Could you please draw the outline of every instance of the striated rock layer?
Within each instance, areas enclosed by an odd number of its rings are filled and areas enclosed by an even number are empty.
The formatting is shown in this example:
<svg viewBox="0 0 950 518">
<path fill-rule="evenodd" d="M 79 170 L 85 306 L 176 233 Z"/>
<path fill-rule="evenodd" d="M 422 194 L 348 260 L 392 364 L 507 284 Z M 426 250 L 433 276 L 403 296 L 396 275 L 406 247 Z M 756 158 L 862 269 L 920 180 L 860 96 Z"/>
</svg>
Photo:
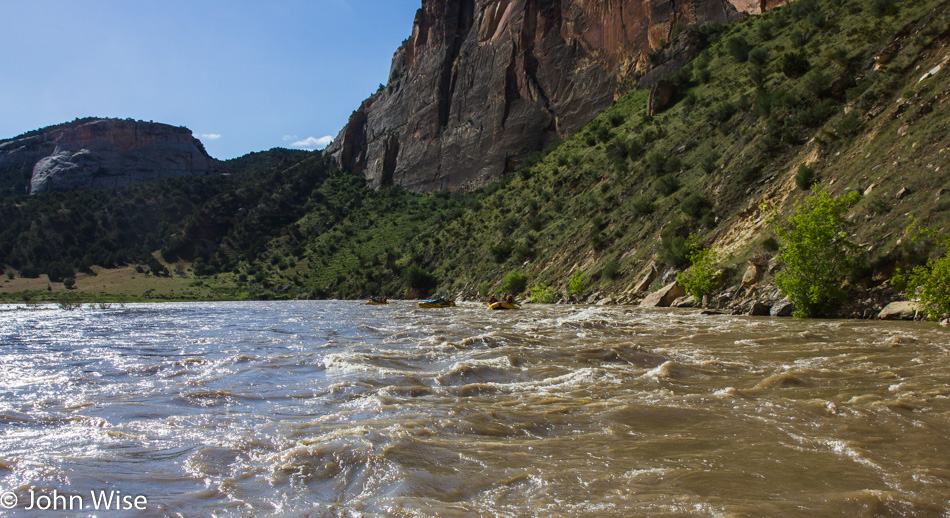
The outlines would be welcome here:
<svg viewBox="0 0 950 518">
<path fill-rule="evenodd" d="M 0 141 L 0 175 L 28 174 L 30 194 L 81 189 L 111 188 L 161 178 L 219 173 L 220 163 L 209 156 L 202 145 L 188 129 L 163 124 L 119 119 L 84 119 L 75 122 L 39 130 L 11 140 Z"/>
<path fill-rule="evenodd" d="M 415 18 L 412 34 L 395 53 L 388 84 L 365 101 L 328 149 L 344 169 L 363 174 L 374 187 L 397 184 L 415 191 L 452 190 L 485 184 L 517 166 L 520 159 L 577 130 L 610 104 L 628 83 L 621 80 L 646 71 L 648 51 L 670 39 L 676 25 L 735 21 L 744 12 L 757 12 L 785 1 L 764 0 L 424 0 Z"/>
</svg>

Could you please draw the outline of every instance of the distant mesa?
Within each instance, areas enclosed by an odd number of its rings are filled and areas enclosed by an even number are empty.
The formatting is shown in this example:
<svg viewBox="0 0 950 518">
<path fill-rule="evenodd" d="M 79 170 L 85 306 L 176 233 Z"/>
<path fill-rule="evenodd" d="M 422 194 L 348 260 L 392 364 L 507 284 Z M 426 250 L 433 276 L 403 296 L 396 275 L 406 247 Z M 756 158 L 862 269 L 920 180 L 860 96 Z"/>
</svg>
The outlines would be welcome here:
<svg viewBox="0 0 950 518">
<path fill-rule="evenodd" d="M 0 140 L 0 181 L 6 193 L 25 193 L 36 194 L 57 191 L 112 188 L 163 178 L 199 175 L 219 174 L 223 172 L 222 164 L 208 155 L 201 142 L 186 128 L 157 123 L 122 119 L 87 118 L 38 130 L 7 140 Z"/>
</svg>

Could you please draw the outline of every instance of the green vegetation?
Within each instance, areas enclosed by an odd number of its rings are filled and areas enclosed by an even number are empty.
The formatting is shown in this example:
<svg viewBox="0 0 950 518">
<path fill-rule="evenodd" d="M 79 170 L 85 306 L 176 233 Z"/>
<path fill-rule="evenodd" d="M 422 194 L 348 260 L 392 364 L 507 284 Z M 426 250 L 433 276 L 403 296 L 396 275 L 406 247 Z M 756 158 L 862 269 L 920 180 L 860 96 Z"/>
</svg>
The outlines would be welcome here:
<svg viewBox="0 0 950 518">
<path fill-rule="evenodd" d="M 531 302 L 542 304 L 550 304 L 554 302 L 556 296 L 553 288 L 542 283 L 540 283 L 531 288 L 529 298 Z"/>
<path fill-rule="evenodd" d="M 516 295 L 525 291 L 527 287 L 527 278 L 525 274 L 520 272 L 511 272 L 505 276 L 501 288 L 502 292 Z"/>
<path fill-rule="evenodd" d="M 568 293 L 572 295 L 581 296 L 588 290 L 588 278 L 582 271 L 578 270 L 571 275 L 568 280 Z"/>
<path fill-rule="evenodd" d="M 776 230 L 783 242 L 778 257 L 785 267 L 775 278 L 776 285 L 798 308 L 794 316 L 811 317 L 826 315 L 832 304 L 843 302 L 846 295 L 842 285 L 859 263 L 860 259 L 857 245 L 852 241 L 846 212 L 857 203 L 859 196 L 853 192 L 840 199 L 833 198 L 826 190 L 815 188 L 810 197 L 796 207 L 797 213 L 790 218 L 788 226 Z"/>
<path fill-rule="evenodd" d="M 688 243 L 689 253 L 686 255 L 692 265 L 687 270 L 677 275 L 677 280 L 687 293 L 692 296 L 698 301 L 702 302 L 704 297 L 718 288 L 718 266 L 719 258 L 717 253 L 714 249 L 701 247 L 694 234 L 689 236 Z"/>
<path fill-rule="evenodd" d="M 918 301 L 931 320 L 937 320 L 950 316 L 950 234 L 941 234 L 931 229 L 921 231 L 921 233 L 937 241 L 944 252 L 940 257 L 929 259 L 925 265 L 918 266 L 907 272 L 899 272 L 892 282 L 899 287 L 903 287 L 904 294 L 908 299 Z"/>
</svg>

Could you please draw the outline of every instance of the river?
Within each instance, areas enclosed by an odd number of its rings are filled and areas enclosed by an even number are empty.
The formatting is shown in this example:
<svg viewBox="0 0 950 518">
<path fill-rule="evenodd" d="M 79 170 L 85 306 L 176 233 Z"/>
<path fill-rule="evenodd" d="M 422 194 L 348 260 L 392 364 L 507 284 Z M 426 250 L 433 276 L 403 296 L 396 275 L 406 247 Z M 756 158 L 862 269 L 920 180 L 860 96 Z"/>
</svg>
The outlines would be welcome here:
<svg viewBox="0 0 950 518">
<path fill-rule="evenodd" d="M 55 306 L 0 306 L 0 501 L 13 516 L 465 516 L 950 516 L 950 331 L 932 324 L 780 319 L 701 315 L 695 311 L 579 306 L 527 306 L 520 311 L 491 312 L 476 303 L 426 311 L 405 300 L 379 307 L 353 302 L 283 302 L 136 304 L 65 311 Z M 104 513 L 96 494 L 127 497 Z"/>
</svg>

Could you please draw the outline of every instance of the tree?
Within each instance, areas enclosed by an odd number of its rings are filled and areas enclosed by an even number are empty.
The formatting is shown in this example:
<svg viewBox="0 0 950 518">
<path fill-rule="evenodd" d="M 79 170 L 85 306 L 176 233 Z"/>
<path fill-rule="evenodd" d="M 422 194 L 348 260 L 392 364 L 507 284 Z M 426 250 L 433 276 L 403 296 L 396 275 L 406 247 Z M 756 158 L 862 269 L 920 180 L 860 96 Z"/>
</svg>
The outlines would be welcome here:
<svg viewBox="0 0 950 518">
<path fill-rule="evenodd" d="M 857 245 L 852 242 L 848 231 L 849 223 L 845 216 L 847 211 L 859 200 L 859 194 L 852 192 L 837 200 L 822 188 L 815 186 L 807 199 L 796 205 L 796 214 L 790 218 L 787 227 L 780 228 L 776 231 L 782 242 L 778 258 L 784 265 L 784 269 L 776 276 L 775 281 L 783 295 L 787 296 L 798 309 L 795 313 L 795 317 L 812 317 L 824 315 L 832 305 L 843 301 L 845 293 L 841 285 L 858 264 L 860 259 Z"/>
<path fill-rule="evenodd" d="M 930 258 L 925 265 L 916 267 L 910 272 L 899 271 L 892 281 L 895 286 L 902 287 L 907 298 L 919 302 L 930 319 L 935 320 L 950 316 L 950 234 L 942 235 L 931 229 L 927 229 L 920 232 L 938 240 L 944 249 L 944 255 L 936 259 Z"/>
<path fill-rule="evenodd" d="M 689 251 L 687 256 L 691 264 L 689 269 L 677 275 L 677 281 L 686 291 L 698 301 L 702 301 L 703 297 L 710 293 L 718 287 L 718 254 L 714 249 L 701 247 L 695 235 L 691 234 L 688 241 Z"/>
<path fill-rule="evenodd" d="M 554 303 L 555 296 L 554 289 L 551 287 L 543 283 L 539 283 L 530 289 L 530 299 L 532 303 L 549 304 Z"/>
<path fill-rule="evenodd" d="M 587 276 L 582 271 L 578 270 L 573 273 L 568 279 L 569 287 L 568 293 L 579 296 L 586 292 L 588 281 Z"/>
<path fill-rule="evenodd" d="M 513 294 L 519 294 L 526 290 L 527 284 L 527 279 L 525 274 L 518 272 L 510 272 L 505 277 L 501 289 L 503 292 Z"/>
</svg>

